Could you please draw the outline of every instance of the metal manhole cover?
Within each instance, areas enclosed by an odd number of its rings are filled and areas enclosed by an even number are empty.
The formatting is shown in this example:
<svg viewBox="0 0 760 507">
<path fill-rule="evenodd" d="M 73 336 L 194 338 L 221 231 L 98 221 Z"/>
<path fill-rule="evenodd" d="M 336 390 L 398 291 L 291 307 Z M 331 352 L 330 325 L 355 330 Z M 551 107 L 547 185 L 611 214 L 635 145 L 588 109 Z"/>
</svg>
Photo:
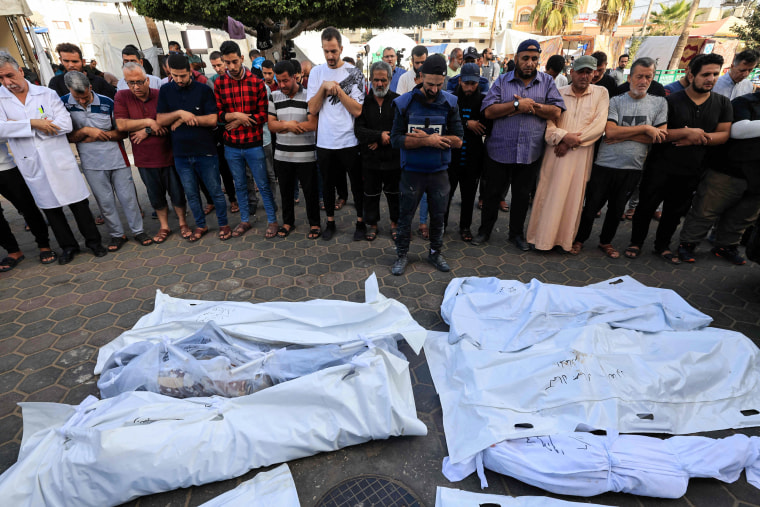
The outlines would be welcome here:
<svg viewBox="0 0 760 507">
<path fill-rule="evenodd" d="M 413 492 L 400 482 L 389 478 L 373 475 L 364 475 L 348 479 L 331 488 L 317 503 L 315 507 L 414 507 L 423 505 Z"/>
</svg>

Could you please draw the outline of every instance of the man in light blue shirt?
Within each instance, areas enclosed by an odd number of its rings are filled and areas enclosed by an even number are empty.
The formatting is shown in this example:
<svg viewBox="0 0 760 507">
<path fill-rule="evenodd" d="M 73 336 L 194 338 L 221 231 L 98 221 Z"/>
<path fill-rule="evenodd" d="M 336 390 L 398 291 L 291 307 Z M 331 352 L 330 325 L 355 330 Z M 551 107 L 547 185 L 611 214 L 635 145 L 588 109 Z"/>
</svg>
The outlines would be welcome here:
<svg viewBox="0 0 760 507">
<path fill-rule="evenodd" d="M 756 66 L 760 57 L 756 51 L 752 50 L 746 50 L 736 55 L 727 73 L 719 77 L 713 89 L 714 92 L 724 96 L 732 100 L 738 97 L 752 93 L 754 89 L 752 82 L 748 78 L 749 74 Z"/>
</svg>

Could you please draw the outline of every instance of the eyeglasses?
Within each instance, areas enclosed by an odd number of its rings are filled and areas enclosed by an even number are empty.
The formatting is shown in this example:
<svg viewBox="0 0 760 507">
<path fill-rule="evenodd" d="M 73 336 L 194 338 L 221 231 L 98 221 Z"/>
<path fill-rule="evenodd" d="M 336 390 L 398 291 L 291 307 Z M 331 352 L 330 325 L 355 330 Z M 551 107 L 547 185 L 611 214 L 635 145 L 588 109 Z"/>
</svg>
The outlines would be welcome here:
<svg viewBox="0 0 760 507">
<path fill-rule="evenodd" d="M 146 82 L 148 78 L 143 79 L 145 80 L 137 81 L 126 81 L 126 84 L 130 87 L 138 86 L 142 85 Z"/>
</svg>

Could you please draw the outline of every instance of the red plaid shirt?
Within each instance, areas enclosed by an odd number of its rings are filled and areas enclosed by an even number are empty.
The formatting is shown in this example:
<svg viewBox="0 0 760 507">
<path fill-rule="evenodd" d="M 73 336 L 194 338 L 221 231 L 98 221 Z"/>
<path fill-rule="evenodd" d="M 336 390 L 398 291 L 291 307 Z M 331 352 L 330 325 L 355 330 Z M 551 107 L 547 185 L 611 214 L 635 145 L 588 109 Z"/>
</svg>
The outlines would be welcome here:
<svg viewBox="0 0 760 507">
<path fill-rule="evenodd" d="M 268 101 L 264 81 L 251 73 L 249 69 L 245 69 L 245 76 L 240 80 L 235 80 L 227 74 L 221 75 L 215 82 L 214 89 L 220 122 L 225 124 L 224 114 L 234 112 L 241 112 L 251 115 L 257 123 L 251 127 L 240 126 L 232 130 L 225 130 L 223 139 L 226 145 L 242 148 L 261 146 L 263 141 L 263 125 L 267 122 Z"/>
</svg>

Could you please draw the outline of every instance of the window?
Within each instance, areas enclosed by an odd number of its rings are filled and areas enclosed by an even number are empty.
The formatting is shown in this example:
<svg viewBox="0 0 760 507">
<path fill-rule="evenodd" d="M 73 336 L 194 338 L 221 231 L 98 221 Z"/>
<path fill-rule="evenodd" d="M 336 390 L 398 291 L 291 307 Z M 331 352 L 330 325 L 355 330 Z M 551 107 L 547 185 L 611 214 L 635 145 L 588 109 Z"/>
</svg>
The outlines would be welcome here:
<svg viewBox="0 0 760 507">
<path fill-rule="evenodd" d="M 461 20 L 456 20 L 455 23 L 455 28 L 458 29 L 462 29 L 463 27 L 463 21 Z"/>
<path fill-rule="evenodd" d="M 437 24 L 438 29 L 445 29 L 446 27 L 446 22 L 441 22 Z"/>
<path fill-rule="evenodd" d="M 57 29 L 67 30 L 71 30 L 70 22 L 66 21 L 53 21 L 54 24 Z"/>
<path fill-rule="evenodd" d="M 524 24 L 526 24 L 530 22 L 530 13 L 521 13 L 519 16 L 519 23 Z"/>
</svg>

